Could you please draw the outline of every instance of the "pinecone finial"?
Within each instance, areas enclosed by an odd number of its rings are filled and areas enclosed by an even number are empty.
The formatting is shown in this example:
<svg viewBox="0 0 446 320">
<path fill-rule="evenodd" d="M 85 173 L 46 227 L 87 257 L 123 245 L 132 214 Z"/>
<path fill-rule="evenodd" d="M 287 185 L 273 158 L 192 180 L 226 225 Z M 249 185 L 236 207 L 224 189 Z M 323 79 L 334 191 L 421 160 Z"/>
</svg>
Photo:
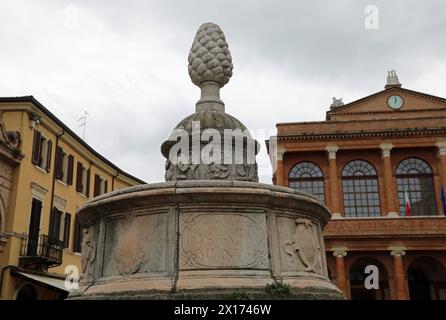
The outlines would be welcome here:
<svg viewBox="0 0 446 320">
<path fill-rule="evenodd" d="M 189 62 L 188 69 L 190 77 L 193 83 L 198 86 L 207 81 L 216 82 L 221 88 L 227 83 L 232 75 L 232 71 L 233 67 L 231 54 L 230 54 L 224 33 L 218 25 L 212 22 L 208 22 L 201 25 L 196 34 L 189 54 L 188 61 Z"/>
</svg>

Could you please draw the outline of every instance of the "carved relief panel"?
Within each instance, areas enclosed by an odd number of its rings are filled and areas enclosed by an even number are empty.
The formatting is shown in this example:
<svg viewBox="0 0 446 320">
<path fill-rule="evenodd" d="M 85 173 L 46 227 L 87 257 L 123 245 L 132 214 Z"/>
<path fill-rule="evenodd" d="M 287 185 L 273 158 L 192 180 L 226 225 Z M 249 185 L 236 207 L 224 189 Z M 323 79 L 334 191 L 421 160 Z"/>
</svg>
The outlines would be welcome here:
<svg viewBox="0 0 446 320">
<path fill-rule="evenodd" d="M 103 276 L 121 275 L 126 276 L 139 273 L 152 272 L 166 272 L 167 219 L 165 212 L 164 214 L 156 214 L 136 216 L 131 215 L 126 218 L 118 220 L 113 220 L 106 223 Z M 150 245 L 156 243 L 157 245 Z"/>
<path fill-rule="evenodd" d="M 236 268 L 268 269 L 269 265 L 265 214 L 260 214 L 203 213 L 199 214 L 182 214 L 180 220 L 180 269 L 191 269 Z"/>
<path fill-rule="evenodd" d="M 81 282 L 86 283 L 92 282 L 94 279 L 95 270 L 97 259 L 98 227 L 98 225 L 95 225 L 83 230 L 82 242 L 81 247 L 82 247 L 81 264 Z"/>
<path fill-rule="evenodd" d="M 324 275 L 323 248 L 321 244 L 320 229 L 318 225 L 310 220 L 305 218 L 298 218 L 278 217 L 277 222 L 279 237 L 280 252 L 281 268 L 283 272 L 306 272 Z"/>
</svg>

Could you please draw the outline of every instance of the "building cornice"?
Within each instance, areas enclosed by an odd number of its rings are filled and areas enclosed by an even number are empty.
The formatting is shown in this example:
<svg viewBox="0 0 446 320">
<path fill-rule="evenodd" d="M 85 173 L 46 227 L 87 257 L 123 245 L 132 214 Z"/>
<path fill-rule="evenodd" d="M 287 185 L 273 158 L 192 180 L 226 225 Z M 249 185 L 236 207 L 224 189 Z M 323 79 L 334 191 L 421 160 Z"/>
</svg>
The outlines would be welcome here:
<svg viewBox="0 0 446 320">
<path fill-rule="evenodd" d="M 51 130 L 55 135 L 62 131 L 66 132 L 71 138 L 71 139 L 64 138 L 63 140 L 67 142 L 71 140 L 72 147 L 79 153 L 79 148 L 83 148 L 95 158 L 102 162 L 113 170 L 119 172 L 120 178 L 124 177 L 124 176 L 130 180 L 135 181 L 141 184 L 145 184 L 146 182 L 122 170 L 95 150 L 75 133 L 66 125 L 52 113 L 36 99 L 32 96 L 23 96 L 19 97 L 0 97 L 0 109 L 3 111 L 20 111 L 25 112 L 29 111 L 41 113 L 47 117 L 51 122 L 47 129 Z M 2 104 L 7 104 L 11 104 L 11 108 L 4 108 Z M 78 143 L 78 146 L 73 145 Z"/>
<path fill-rule="evenodd" d="M 326 133 L 327 134 L 319 133 L 314 133 L 308 134 L 304 133 L 300 134 L 282 134 L 277 136 L 278 141 L 307 140 L 343 140 L 359 138 L 373 138 L 377 137 L 381 138 L 386 137 L 402 137 L 406 136 L 437 135 L 446 135 L 446 127 L 442 128 L 422 129 L 397 129 L 390 131 L 375 131 L 363 132 L 365 131 L 357 132 L 350 132 Z"/>
</svg>

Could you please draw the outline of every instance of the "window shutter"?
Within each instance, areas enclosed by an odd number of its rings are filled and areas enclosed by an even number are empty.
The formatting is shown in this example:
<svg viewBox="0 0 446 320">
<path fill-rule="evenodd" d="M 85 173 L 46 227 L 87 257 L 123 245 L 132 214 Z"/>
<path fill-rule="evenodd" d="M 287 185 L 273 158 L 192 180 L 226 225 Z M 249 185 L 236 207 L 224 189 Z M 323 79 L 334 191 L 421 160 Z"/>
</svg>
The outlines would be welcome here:
<svg viewBox="0 0 446 320">
<path fill-rule="evenodd" d="M 40 160 L 41 146 L 41 133 L 35 129 L 34 134 L 33 150 L 32 155 L 32 163 L 36 165 L 39 165 Z"/>
<path fill-rule="evenodd" d="M 82 182 L 82 176 L 83 166 L 81 162 L 77 162 L 77 169 L 76 186 L 76 191 L 78 192 L 82 192 L 83 187 Z"/>
<path fill-rule="evenodd" d="M 82 229 L 80 224 L 78 215 L 76 213 L 75 218 L 75 230 L 73 248 L 73 252 L 81 252 L 82 233 Z"/>
<path fill-rule="evenodd" d="M 73 175 L 74 159 L 73 155 L 69 155 L 68 158 L 68 168 L 67 179 L 67 183 L 68 185 L 72 185 L 73 183 Z"/>
<path fill-rule="evenodd" d="M 86 192 L 86 196 L 89 197 L 90 191 L 90 169 L 88 169 L 87 172 L 87 181 Z"/>
<path fill-rule="evenodd" d="M 63 160 L 62 147 L 61 149 L 58 145 L 56 148 L 55 167 L 55 175 L 57 179 L 61 180 L 63 176 Z"/>
<path fill-rule="evenodd" d="M 59 240 L 60 227 L 61 217 L 61 213 L 57 208 L 53 208 L 52 216 L 50 220 L 49 237 L 50 243 L 55 243 L 54 239 L 55 240 Z"/>
<path fill-rule="evenodd" d="M 104 189 L 105 193 L 109 192 L 108 191 L 108 182 L 106 179 L 104 183 L 105 184 Z"/>
<path fill-rule="evenodd" d="M 101 180 L 99 175 L 95 174 L 94 185 L 94 197 L 99 196 L 100 194 L 100 186 Z"/>
<path fill-rule="evenodd" d="M 69 213 L 65 213 L 64 230 L 64 243 L 63 247 L 68 249 L 70 236 L 71 218 L 71 214 Z"/>
<path fill-rule="evenodd" d="M 47 158 L 46 169 L 47 172 L 50 172 L 51 161 L 52 147 L 52 141 L 50 140 L 48 140 Z"/>
<path fill-rule="evenodd" d="M 53 228 L 55 217 L 54 219 L 55 215 L 56 208 L 53 208 L 52 212 L 51 210 L 50 218 L 50 222 L 48 232 L 48 238 L 51 239 L 52 239 L 53 235 L 53 230 L 54 226 Z"/>
</svg>

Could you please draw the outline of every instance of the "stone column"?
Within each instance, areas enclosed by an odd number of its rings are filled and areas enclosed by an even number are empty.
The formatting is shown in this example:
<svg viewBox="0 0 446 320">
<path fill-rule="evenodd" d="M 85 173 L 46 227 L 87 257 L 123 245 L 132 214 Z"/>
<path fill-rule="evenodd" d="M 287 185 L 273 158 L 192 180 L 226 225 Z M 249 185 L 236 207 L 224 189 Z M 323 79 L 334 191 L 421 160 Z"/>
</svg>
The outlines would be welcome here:
<svg viewBox="0 0 446 320">
<path fill-rule="evenodd" d="M 403 257 L 405 255 L 405 251 L 400 249 L 391 250 L 391 254 L 394 258 L 394 275 L 396 287 L 396 296 L 398 300 L 409 300 L 407 289 L 407 284 L 406 273 L 404 268 Z"/>
<path fill-rule="evenodd" d="M 347 251 L 334 251 L 332 256 L 336 257 L 336 275 L 337 285 L 339 289 L 343 292 L 344 296 L 348 298 L 349 297 L 348 290 L 347 279 L 346 274 L 344 257 L 347 255 Z"/>
<path fill-rule="evenodd" d="M 439 167 L 440 183 L 440 190 L 435 190 L 438 195 L 437 191 L 441 192 L 441 185 L 444 188 L 446 193 L 446 141 L 441 141 L 436 144 L 436 145 L 438 149 Z M 438 201 L 440 207 L 438 209 L 440 215 L 443 215 L 443 205 L 440 197 L 437 197 L 437 203 Z"/>
<path fill-rule="evenodd" d="M 398 198 L 395 187 L 393 176 L 393 172 L 391 162 L 390 153 L 393 146 L 391 143 L 382 143 L 380 146 L 383 163 L 383 170 L 384 190 L 387 206 L 386 210 L 388 216 L 392 217 L 393 216 L 398 216 L 397 211 L 398 211 L 396 206 Z"/>
<path fill-rule="evenodd" d="M 339 217 L 341 216 L 340 199 L 341 194 L 339 191 L 339 183 L 338 178 L 336 158 L 336 154 L 338 150 L 338 146 L 334 145 L 329 145 L 324 149 L 327 151 L 329 166 L 330 195 L 331 209 L 333 213 L 333 218 Z"/>
<path fill-rule="evenodd" d="M 278 146 L 277 148 L 276 169 L 276 185 L 283 186 L 285 186 L 285 180 L 283 166 L 283 156 L 285 152 L 286 151 L 282 148 Z"/>
<path fill-rule="evenodd" d="M 442 142 L 438 142 L 436 145 L 438 149 L 438 155 L 440 162 L 440 168 L 441 184 L 442 186 L 446 186 L 446 141 L 440 141 Z"/>
</svg>

